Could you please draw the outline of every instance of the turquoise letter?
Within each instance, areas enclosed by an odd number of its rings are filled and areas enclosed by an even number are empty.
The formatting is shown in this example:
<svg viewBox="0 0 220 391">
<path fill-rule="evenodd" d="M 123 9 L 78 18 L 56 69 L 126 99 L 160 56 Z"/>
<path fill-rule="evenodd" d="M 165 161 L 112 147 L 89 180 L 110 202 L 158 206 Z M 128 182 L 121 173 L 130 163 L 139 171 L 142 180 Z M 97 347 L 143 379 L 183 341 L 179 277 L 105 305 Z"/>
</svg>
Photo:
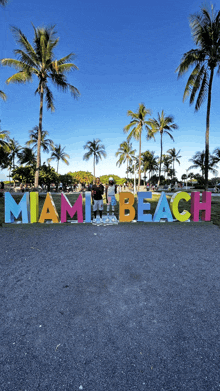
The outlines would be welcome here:
<svg viewBox="0 0 220 391">
<path fill-rule="evenodd" d="M 9 192 L 5 192 L 5 223 L 14 223 L 14 218 L 18 219 L 22 214 L 22 223 L 29 223 L 30 221 L 30 211 L 29 198 L 29 194 L 28 192 L 24 194 L 19 204 L 18 205 Z"/>
<path fill-rule="evenodd" d="M 91 192 L 85 192 L 85 222 L 87 223 L 91 223 Z"/>
<path fill-rule="evenodd" d="M 157 205 L 153 219 L 153 222 L 160 222 L 160 219 L 167 219 L 169 223 L 170 222 L 173 222 L 173 219 L 168 202 L 166 198 L 166 195 L 164 191 L 163 193 L 162 191 L 161 196 Z"/>
</svg>

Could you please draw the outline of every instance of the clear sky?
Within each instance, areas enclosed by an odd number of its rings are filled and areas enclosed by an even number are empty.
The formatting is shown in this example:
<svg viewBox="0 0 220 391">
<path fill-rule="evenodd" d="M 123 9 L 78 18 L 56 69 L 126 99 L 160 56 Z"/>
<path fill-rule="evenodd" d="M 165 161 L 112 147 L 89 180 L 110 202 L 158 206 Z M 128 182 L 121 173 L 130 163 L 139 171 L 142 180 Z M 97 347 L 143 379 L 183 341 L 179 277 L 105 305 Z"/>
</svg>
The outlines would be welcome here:
<svg viewBox="0 0 220 391">
<path fill-rule="evenodd" d="M 55 99 L 56 111 L 52 114 L 44 108 L 43 127 L 56 144 L 61 143 L 62 147 L 66 146 L 65 152 L 70 155 L 70 165 L 60 164 L 60 173 L 71 171 L 84 170 L 92 172 L 92 160 L 83 161 L 84 145 L 95 138 L 100 138 L 106 149 L 107 158 L 100 161 L 96 168 L 96 175 L 115 173 L 120 176 L 125 176 L 126 164 L 117 168 L 115 155 L 120 143 L 127 139 L 122 129 L 131 121 L 127 114 L 128 110 L 137 111 L 140 102 L 152 110 L 152 118 L 163 109 L 166 115 L 172 114 L 180 129 L 173 131 L 175 143 L 166 134 L 163 139 L 163 147 L 164 153 L 169 149 L 174 147 L 181 150 L 181 165 L 176 164 L 177 174 L 179 178 L 191 164 L 188 160 L 198 151 L 203 151 L 205 144 L 206 101 L 199 112 L 195 113 L 194 106 L 189 106 L 189 102 L 182 103 L 184 88 L 189 74 L 178 80 L 175 71 L 179 64 L 183 54 L 194 47 L 188 20 L 189 15 L 199 11 L 202 3 L 198 1 L 186 0 L 182 1 L 166 0 L 151 1 L 137 0 L 135 2 L 90 0 L 75 1 L 71 0 L 59 1 L 40 0 L 36 2 L 28 0 L 10 0 L 5 8 L 0 7 L 0 58 L 15 58 L 13 50 L 18 48 L 9 26 L 15 26 L 21 29 L 31 42 L 34 37 L 32 23 L 37 27 L 55 25 L 60 42 L 55 51 L 57 60 L 73 51 L 76 55 L 74 62 L 80 69 L 69 74 L 68 81 L 80 90 L 81 96 L 77 101 L 68 93 L 59 92 L 52 86 Z M 6 93 L 9 99 L 5 102 L 0 101 L 0 109 L 1 129 L 10 131 L 10 137 L 16 139 L 23 147 L 28 138 L 28 131 L 39 123 L 39 96 L 34 94 L 37 84 L 37 80 L 25 85 L 21 84 L 6 85 L 5 80 L 14 73 L 14 68 L 0 67 L 0 89 Z M 215 74 L 213 87 L 210 128 L 210 152 L 220 145 L 219 125 L 220 121 L 220 78 Z M 142 135 L 142 153 L 146 150 L 155 151 L 156 155 L 160 154 L 159 134 L 156 135 L 156 142 L 146 140 L 146 130 Z M 0 179 L 6 179 L 7 171 L 0 172 Z M 138 142 L 133 139 L 132 144 L 138 153 Z M 49 156 L 43 154 L 42 161 L 46 161 Z"/>
</svg>

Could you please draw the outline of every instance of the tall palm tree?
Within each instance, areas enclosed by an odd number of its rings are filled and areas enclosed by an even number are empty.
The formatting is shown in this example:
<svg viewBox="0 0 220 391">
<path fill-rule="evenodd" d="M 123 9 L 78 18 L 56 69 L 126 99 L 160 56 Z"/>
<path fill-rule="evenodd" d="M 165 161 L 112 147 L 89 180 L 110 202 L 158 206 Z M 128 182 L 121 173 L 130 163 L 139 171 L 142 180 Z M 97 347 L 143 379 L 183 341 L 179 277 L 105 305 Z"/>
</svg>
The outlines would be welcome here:
<svg viewBox="0 0 220 391">
<path fill-rule="evenodd" d="M 202 171 L 202 176 L 205 180 L 205 168 L 206 170 L 205 161 L 205 151 L 201 151 L 203 152 L 196 152 L 196 154 L 190 159 L 188 160 L 190 161 L 194 164 L 190 166 L 187 171 L 194 168 L 199 169 Z M 216 167 L 218 163 L 215 156 L 209 154 L 208 161 L 208 171 L 210 171 L 214 174 L 218 172 L 217 171 L 214 167 Z"/>
<path fill-rule="evenodd" d="M 178 129 L 178 125 L 174 123 L 174 117 L 170 115 L 171 116 L 165 116 L 163 109 L 161 113 L 162 114 L 158 113 L 158 119 L 153 118 L 148 121 L 148 123 L 150 127 L 150 131 L 153 137 L 158 131 L 160 134 L 160 138 L 161 138 L 160 142 L 161 146 L 160 158 L 159 167 L 159 172 L 158 187 L 160 184 L 160 180 L 161 170 L 163 151 L 163 142 L 162 140 L 163 134 L 168 134 L 173 141 L 175 140 L 170 132 L 174 129 Z"/>
<path fill-rule="evenodd" d="M 104 145 L 100 145 L 101 141 L 100 139 L 93 139 L 93 141 L 88 141 L 83 147 L 84 149 L 88 149 L 88 152 L 85 153 L 82 159 L 88 161 L 91 156 L 93 156 L 93 170 L 94 180 L 95 178 L 95 165 L 98 164 L 98 163 L 101 158 L 102 161 L 102 157 L 106 158 L 107 154 L 106 155 L 105 147 Z"/>
<path fill-rule="evenodd" d="M 137 113 L 135 113 L 130 110 L 127 113 L 128 116 L 131 116 L 132 119 L 130 123 L 124 127 L 124 132 L 126 133 L 130 132 L 127 138 L 128 142 L 130 141 L 133 136 L 136 140 L 139 140 L 139 172 L 138 185 L 138 189 L 139 191 L 141 176 L 141 137 L 143 129 L 143 128 L 148 129 L 147 125 L 146 116 L 151 114 L 151 110 L 150 109 L 146 109 L 144 104 L 142 103 L 143 104 L 139 104 L 139 108 Z"/>
<path fill-rule="evenodd" d="M 174 149 L 176 148 L 171 148 L 173 149 L 169 149 L 167 152 L 170 156 L 173 163 L 173 175 L 175 172 L 174 163 L 175 161 L 179 163 L 180 166 L 180 161 L 178 160 L 182 157 L 180 155 L 179 157 L 180 149 L 178 152 Z"/>
<path fill-rule="evenodd" d="M 50 150 L 53 150 L 54 146 L 54 144 L 52 140 L 50 139 L 48 139 L 45 137 L 49 135 L 48 131 L 41 130 L 41 147 L 45 153 L 46 151 L 48 154 Z M 33 149 L 37 150 L 38 142 L 38 126 L 36 126 L 31 130 L 29 130 L 30 138 L 30 140 L 26 142 L 27 147 L 28 146 L 32 146 Z M 41 158 L 40 160 L 40 166 L 41 164 Z M 41 152 L 40 154 L 40 159 L 41 157 Z"/>
<path fill-rule="evenodd" d="M 53 95 L 48 85 L 49 80 L 59 89 L 63 90 L 65 93 L 68 89 L 75 98 L 80 95 L 77 88 L 67 82 L 66 74 L 72 70 L 78 69 L 75 64 L 70 62 L 74 55 L 73 53 L 55 61 L 54 50 L 57 45 L 60 39 L 55 37 L 56 33 L 54 30 L 54 26 L 50 27 L 36 28 L 33 25 L 34 31 L 33 47 L 21 30 L 13 26 L 13 30 L 17 42 L 21 48 L 14 51 L 18 58 L 19 59 L 12 59 L 6 58 L 1 61 L 2 65 L 9 66 L 16 68 L 19 71 L 7 79 L 6 83 L 24 83 L 32 81 L 32 76 L 36 75 L 38 79 L 38 89 L 34 92 L 40 94 L 40 107 L 38 133 L 37 160 L 35 178 L 35 187 L 38 186 L 39 177 L 40 155 L 41 138 L 42 130 L 43 106 L 44 97 L 47 104 L 47 109 L 54 111 L 55 109 L 53 101 L 54 101 Z"/>
<path fill-rule="evenodd" d="M 120 145 L 117 152 L 115 154 L 116 157 L 120 156 L 119 157 L 118 161 L 116 163 L 120 168 L 121 164 L 127 162 L 127 168 L 126 172 L 128 175 L 128 170 L 129 162 L 131 162 L 134 155 L 136 151 L 132 149 L 132 144 L 126 141 L 125 141 L 120 144 Z"/>
<path fill-rule="evenodd" d="M 197 112 L 207 97 L 206 125 L 205 142 L 205 189 L 208 190 L 208 180 L 209 142 L 210 115 L 211 103 L 211 98 L 213 79 L 216 67 L 219 74 L 220 70 L 220 11 L 215 12 L 212 4 L 210 13 L 204 5 L 201 9 L 201 12 L 190 16 L 190 25 L 193 39 L 197 47 L 196 49 L 193 49 L 184 54 L 180 64 L 176 71 L 179 77 L 186 73 L 190 67 L 194 67 L 188 79 L 183 96 L 183 101 L 190 95 L 190 106 L 194 101 L 197 93 L 195 108 Z"/>
<path fill-rule="evenodd" d="M 0 0 L 0 5 L 5 6 L 8 2 L 8 0 Z"/>
<path fill-rule="evenodd" d="M 58 175 L 59 162 L 60 160 L 69 165 L 67 158 L 70 158 L 70 156 L 64 152 L 65 147 L 61 148 L 61 144 L 57 145 L 53 148 L 53 151 L 50 158 L 49 157 L 48 162 L 52 161 L 53 160 L 57 160 L 57 173 Z"/>
</svg>

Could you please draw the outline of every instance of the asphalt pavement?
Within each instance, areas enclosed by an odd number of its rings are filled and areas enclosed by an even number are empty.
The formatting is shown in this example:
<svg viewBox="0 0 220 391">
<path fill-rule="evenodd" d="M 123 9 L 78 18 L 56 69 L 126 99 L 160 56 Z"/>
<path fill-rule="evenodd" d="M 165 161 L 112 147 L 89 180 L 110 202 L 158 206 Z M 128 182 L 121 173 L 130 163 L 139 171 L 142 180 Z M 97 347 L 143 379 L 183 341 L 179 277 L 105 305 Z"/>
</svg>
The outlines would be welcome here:
<svg viewBox="0 0 220 391">
<path fill-rule="evenodd" d="M 220 391 L 220 279 L 219 228 L 209 223 L 132 223 L 122 224 L 115 226 L 94 226 L 86 224 L 29 226 L 10 226 L 0 228 L 0 391 L 44 391 L 48 390 L 85 391 Z"/>
</svg>

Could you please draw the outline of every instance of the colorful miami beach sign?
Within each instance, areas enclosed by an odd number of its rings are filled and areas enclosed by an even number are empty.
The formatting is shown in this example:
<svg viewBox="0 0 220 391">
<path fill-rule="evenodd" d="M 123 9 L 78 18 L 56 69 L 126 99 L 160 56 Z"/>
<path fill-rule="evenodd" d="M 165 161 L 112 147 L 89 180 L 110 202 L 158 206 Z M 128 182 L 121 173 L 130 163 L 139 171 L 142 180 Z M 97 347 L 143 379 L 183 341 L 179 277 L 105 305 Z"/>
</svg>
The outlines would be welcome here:
<svg viewBox="0 0 220 391">
<path fill-rule="evenodd" d="M 72 206 L 65 194 L 61 192 L 61 213 L 59 218 L 51 193 L 47 193 L 46 198 L 40 216 L 39 215 L 39 194 L 36 192 L 25 193 L 18 205 L 9 192 L 5 192 L 5 223 L 12 223 L 21 216 L 22 218 L 22 223 L 43 223 L 49 220 L 55 223 L 66 223 L 68 215 L 71 219 L 76 214 L 78 223 L 91 223 L 91 192 L 85 192 L 85 222 L 83 219 L 83 201 L 82 194 L 79 195 L 75 203 Z M 180 191 L 174 194 L 171 199 L 169 204 L 165 192 L 162 192 L 153 217 L 150 211 L 150 203 L 146 201 L 152 198 L 152 192 L 137 192 L 137 222 L 159 222 L 164 219 L 171 223 L 175 219 L 181 222 L 189 220 L 195 222 L 199 222 L 199 212 L 202 211 L 202 221 L 210 221 L 211 217 L 211 192 L 202 192 L 202 202 L 200 202 L 200 192 L 192 192 L 190 197 L 188 193 Z M 119 194 L 119 222 L 130 222 L 135 219 L 134 195 L 129 192 L 123 192 Z M 179 203 L 182 199 L 188 202 L 191 201 L 191 207 L 190 212 L 187 211 L 179 212 Z"/>
</svg>

